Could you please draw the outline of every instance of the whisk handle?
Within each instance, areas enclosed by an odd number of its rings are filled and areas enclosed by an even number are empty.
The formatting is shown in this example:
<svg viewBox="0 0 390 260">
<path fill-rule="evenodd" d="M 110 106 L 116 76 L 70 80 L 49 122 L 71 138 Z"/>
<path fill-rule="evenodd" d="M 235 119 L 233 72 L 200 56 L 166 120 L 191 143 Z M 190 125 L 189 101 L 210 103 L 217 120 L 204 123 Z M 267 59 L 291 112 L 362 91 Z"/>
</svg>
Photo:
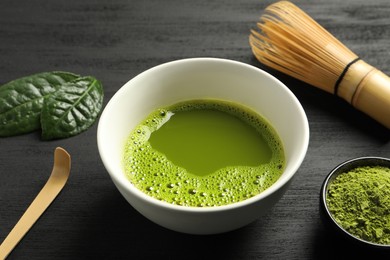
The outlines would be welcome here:
<svg viewBox="0 0 390 260">
<path fill-rule="evenodd" d="M 377 69 L 374 68 L 368 72 L 368 73 L 362 80 L 358 86 L 352 98 L 351 103 L 355 108 L 365 113 L 385 126 L 390 130 L 390 78 L 384 73 Z"/>
</svg>

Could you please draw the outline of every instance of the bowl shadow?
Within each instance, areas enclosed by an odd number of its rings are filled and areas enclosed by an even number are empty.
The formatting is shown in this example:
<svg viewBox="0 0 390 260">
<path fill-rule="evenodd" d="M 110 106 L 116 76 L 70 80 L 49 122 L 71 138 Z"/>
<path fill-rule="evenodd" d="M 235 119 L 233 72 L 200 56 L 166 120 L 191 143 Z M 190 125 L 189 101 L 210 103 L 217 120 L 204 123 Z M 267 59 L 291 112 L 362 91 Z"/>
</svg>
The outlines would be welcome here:
<svg viewBox="0 0 390 260">
<path fill-rule="evenodd" d="M 352 242 L 351 240 L 337 235 L 334 230 L 333 230 L 324 223 L 322 223 L 323 225 L 316 231 L 317 233 L 315 237 L 313 253 L 313 259 L 376 259 L 387 259 L 390 254 L 387 250 L 376 250 L 371 248 L 363 247 L 362 246 Z"/>
<path fill-rule="evenodd" d="M 91 208 L 91 217 L 80 232 L 77 241 L 86 241 L 82 244 L 74 245 L 77 255 L 82 259 L 123 259 L 127 258 L 140 259 L 154 259 L 152 258 L 173 259 L 237 259 L 237 254 L 240 254 L 240 250 L 247 241 L 249 229 L 245 227 L 237 230 L 221 234 L 211 235 L 190 235 L 169 230 L 153 223 L 140 214 L 128 204 L 118 192 L 105 197 L 104 195 L 97 206 Z"/>
</svg>

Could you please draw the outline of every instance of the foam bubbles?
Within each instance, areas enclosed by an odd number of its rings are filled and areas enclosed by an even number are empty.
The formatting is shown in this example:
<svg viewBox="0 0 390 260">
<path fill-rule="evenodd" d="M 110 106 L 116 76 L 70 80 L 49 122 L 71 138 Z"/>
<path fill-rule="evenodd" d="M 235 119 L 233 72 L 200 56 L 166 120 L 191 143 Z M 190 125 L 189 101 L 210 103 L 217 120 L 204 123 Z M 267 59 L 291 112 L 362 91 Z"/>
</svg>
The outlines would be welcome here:
<svg viewBox="0 0 390 260">
<path fill-rule="evenodd" d="M 274 132 L 270 132 L 269 126 L 263 120 L 249 111 L 236 106 L 219 101 L 215 102 L 202 102 L 198 101 L 174 106 L 158 110 L 153 113 L 132 131 L 125 145 L 124 160 L 124 166 L 128 179 L 139 189 L 151 196 L 175 205 L 198 207 L 209 207 L 229 204 L 247 199 L 260 193 L 272 185 L 282 174 L 284 166 L 284 157 L 282 144 Z M 165 155 L 153 149 L 148 141 L 151 134 L 164 124 L 177 111 L 182 111 L 194 109 L 210 108 L 211 107 L 238 116 L 256 128 L 258 132 L 263 134 L 265 139 L 273 150 L 271 161 L 255 167 L 251 166 L 243 166 L 225 167 L 205 176 L 194 175 L 169 161 Z"/>
</svg>

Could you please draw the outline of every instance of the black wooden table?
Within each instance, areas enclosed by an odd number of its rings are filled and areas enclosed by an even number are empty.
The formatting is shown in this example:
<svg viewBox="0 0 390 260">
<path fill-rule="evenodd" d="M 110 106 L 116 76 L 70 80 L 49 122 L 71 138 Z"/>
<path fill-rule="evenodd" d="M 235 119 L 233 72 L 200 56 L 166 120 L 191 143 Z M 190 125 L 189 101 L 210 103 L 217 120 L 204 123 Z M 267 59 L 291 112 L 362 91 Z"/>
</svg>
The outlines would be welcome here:
<svg viewBox="0 0 390 260">
<path fill-rule="evenodd" d="M 10 255 L 9 259 L 204 259 L 324 259 L 341 257 L 368 256 L 371 252 L 345 245 L 323 226 L 319 216 L 319 193 L 322 182 L 329 171 L 341 162 L 351 158 L 368 155 L 390 157 L 389 130 L 352 108 L 343 101 L 303 83 L 264 67 L 253 57 L 248 42 L 248 35 L 264 8 L 274 1 L 244 0 L 222 0 L 218 1 L 200 0 L 149 0 L 87 1 L 69 0 L 63 1 L 41 0 L 32 1 L 0 0 L 0 84 L 24 76 L 44 71 L 63 70 L 85 75 L 93 75 L 102 81 L 105 89 L 104 105 L 124 83 L 143 71 L 161 63 L 189 57 L 217 57 L 237 60 L 267 70 L 285 83 L 301 102 L 308 116 L 311 132 L 308 153 L 289 190 L 271 212 L 242 229 L 224 234 L 208 236 L 195 236 L 177 233 L 157 226 L 136 212 L 122 197 L 111 182 L 98 154 L 96 139 L 97 124 L 84 133 L 71 138 L 53 141 L 41 141 L 40 132 L 0 139 L 0 242 L 4 239 L 47 180 L 52 167 L 54 148 L 61 145 L 71 153 L 73 162 L 71 176 L 60 195 Z M 308 13 L 367 62 L 390 74 L 390 2 L 386 0 L 334 0 L 320 1 L 298 0 L 294 2 Z M 385 256 L 373 253 L 369 259 Z"/>
</svg>

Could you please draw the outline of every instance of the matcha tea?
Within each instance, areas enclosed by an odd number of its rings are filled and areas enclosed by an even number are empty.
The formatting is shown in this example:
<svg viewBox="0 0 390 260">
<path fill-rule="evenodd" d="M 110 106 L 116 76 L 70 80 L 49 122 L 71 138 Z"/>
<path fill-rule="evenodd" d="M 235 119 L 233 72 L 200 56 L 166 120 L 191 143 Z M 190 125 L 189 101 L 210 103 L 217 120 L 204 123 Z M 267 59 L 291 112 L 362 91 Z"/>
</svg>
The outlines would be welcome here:
<svg viewBox="0 0 390 260">
<path fill-rule="evenodd" d="M 256 113 L 245 107 L 229 102 L 217 100 L 194 100 L 181 103 L 154 111 L 132 131 L 125 145 L 124 162 L 125 171 L 129 179 L 137 188 L 153 197 L 173 204 L 196 207 L 225 205 L 249 198 L 263 191 L 273 184 L 282 174 L 284 167 L 284 153 L 282 144 L 277 134 L 266 120 Z"/>
</svg>

